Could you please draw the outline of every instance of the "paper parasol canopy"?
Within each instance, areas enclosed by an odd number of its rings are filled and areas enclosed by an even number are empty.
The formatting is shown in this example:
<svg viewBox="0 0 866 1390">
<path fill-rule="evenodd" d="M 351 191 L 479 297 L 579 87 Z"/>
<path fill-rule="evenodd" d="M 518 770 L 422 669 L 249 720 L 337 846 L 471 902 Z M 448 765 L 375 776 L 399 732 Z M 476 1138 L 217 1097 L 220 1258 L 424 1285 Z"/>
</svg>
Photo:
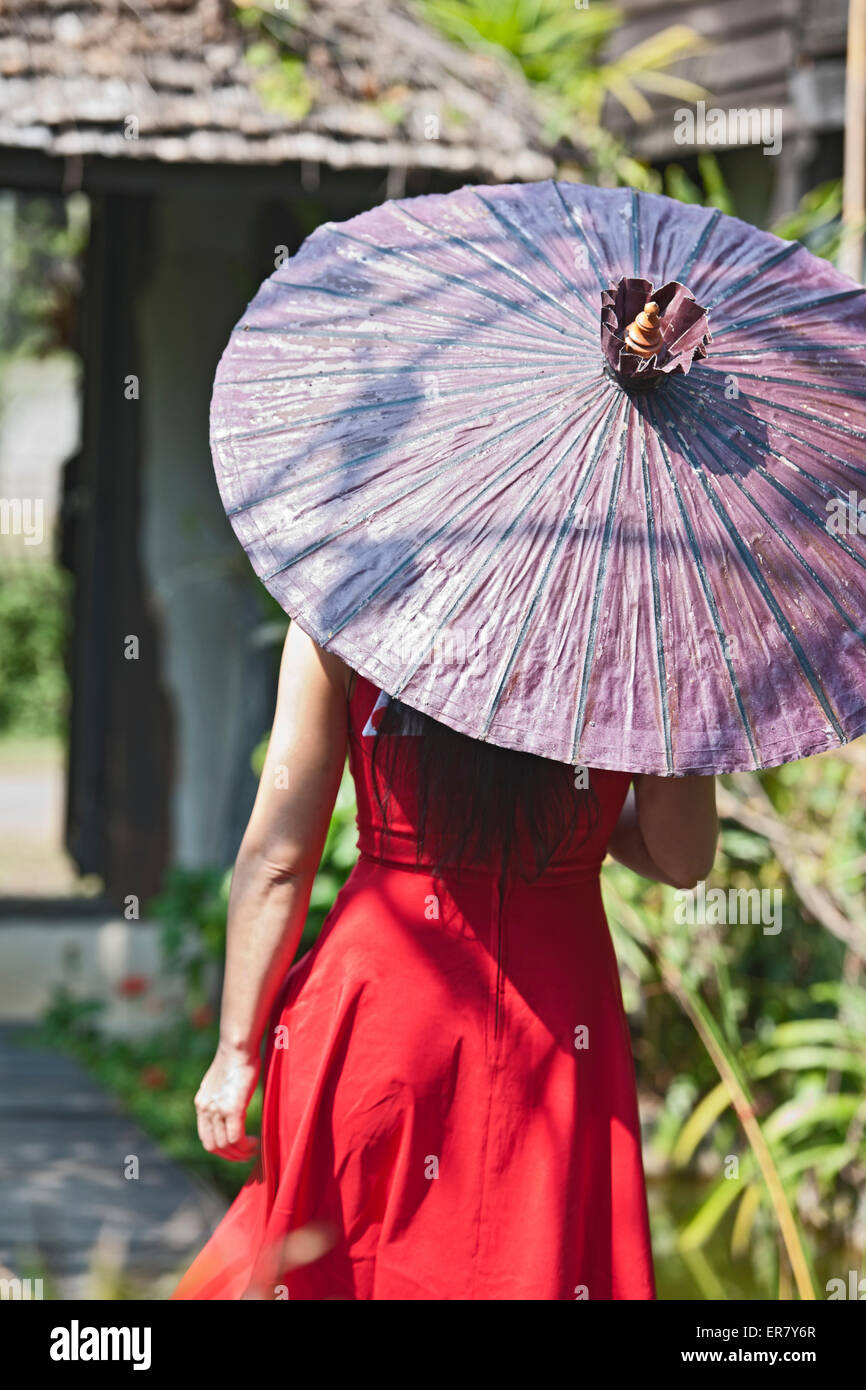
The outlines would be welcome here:
<svg viewBox="0 0 866 1390">
<path fill-rule="evenodd" d="M 260 579 L 302 628 L 390 695 L 475 738 L 568 763 L 665 775 L 756 769 L 835 748 L 866 730 L 866 500 L 866 333 L 866 291 L 803 248 L 711 210 L 647 194 L 546 180 L 392 201 L 340 224 L 325 223 L 263 284 L 233 333 L 216 374 L 211 419 L 213 457 L 225 510 Z"/>
</svg>

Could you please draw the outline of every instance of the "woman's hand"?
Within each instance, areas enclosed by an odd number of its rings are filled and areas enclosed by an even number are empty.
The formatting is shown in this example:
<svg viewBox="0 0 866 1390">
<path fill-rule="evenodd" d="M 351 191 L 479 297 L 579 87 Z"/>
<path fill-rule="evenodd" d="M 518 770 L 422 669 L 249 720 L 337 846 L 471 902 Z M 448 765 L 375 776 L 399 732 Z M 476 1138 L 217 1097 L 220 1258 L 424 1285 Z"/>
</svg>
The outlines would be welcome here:
<svg viewBox="0 0 866 1390">
<path fill-rule="evenodd" d="M 199 1137 L 205 1149 L 223 1158 L 234 1161 L 246 1161 L 258 1151 L 258 1139 L 245 1134 L 246 1111 L 258 1080 L 260 1065 L 260 1056 L 243 1049 L 234 1048 L 220 1042 L 213 1060 L 201 1083 L 195 1099 Z"/>
</svg>

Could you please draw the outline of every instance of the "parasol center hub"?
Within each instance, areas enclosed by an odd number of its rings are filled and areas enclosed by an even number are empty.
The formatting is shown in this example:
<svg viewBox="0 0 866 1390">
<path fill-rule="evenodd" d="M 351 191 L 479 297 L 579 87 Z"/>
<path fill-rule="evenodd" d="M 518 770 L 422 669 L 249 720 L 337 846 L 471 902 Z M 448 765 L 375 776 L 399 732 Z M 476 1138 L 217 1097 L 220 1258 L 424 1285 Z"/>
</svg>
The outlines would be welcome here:
<svg viewBox="0 0 866 1390">
<path fill-rule="evenodd" d="M 625 335 L 625 349 L 643 358 L 648 358 L 659 352 L 663 343 L 662 331 L 659 325 L 660 310 L 656 301 L 649 301 L 632 323 L 627 327 Z"/>
<path fill-rule="evenodd" d="M 706 356 L 706 345 L 710 340 L 707 313 L 684 284 L 672 281 L 655 289 L 651 281 L 637 277 L 624 277 L 601 295 L 601 344 L 606 368 L 620 386 L 629 391 L 657 390 L 672 374 L 687 374 L 693 362 Z"/>
</svg>

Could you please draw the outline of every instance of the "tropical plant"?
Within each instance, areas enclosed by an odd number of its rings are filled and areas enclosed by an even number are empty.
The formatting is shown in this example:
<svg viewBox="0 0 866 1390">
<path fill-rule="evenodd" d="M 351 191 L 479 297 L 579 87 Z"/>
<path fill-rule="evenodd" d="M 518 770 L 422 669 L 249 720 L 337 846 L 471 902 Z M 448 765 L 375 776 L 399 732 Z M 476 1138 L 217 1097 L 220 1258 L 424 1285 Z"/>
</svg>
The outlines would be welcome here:
<svg viewBox="0 0 866 1390">
<path fill-rule="evenodd" d="M 724 178 L 717 156 L 709 151 L 697 156 L 697 167 L 700 183 L 692 179 L 680 164 L 674 163 L 666 165 L 663 172 L 664 190 L 667 195 L 685 203 L 717 207 L 727 215 L 735 215 L 736 210 L 733 198 Z"/>
<path fill-rule="evenodd" d="M 89 201 L 83 193 L 63 196 L 6 195 L 0 201 L 0 354 L 38 356 L 74 343 L 75 304 L 81 287 L 81 261 L 89 233 Z"/>
<path fill-rule="evenodd" d="M 802 241 L 812 253 L 838 264 L 844 245 L 862 234 L 863 228 L 854 224 L 843 226 L 843 179 L 833 179 L 819 185 L 802 197 L 795 211 L 777 220 L 770 229 L 781 238 Z"/>
<path fill-rule="evenodd" d="M 0 733 L 44 737 L 62 737 L 66 730 L 67 680 L 63 664 L 63 648 L 68 622 L 69 577 L 57 567 L 37 561 L 23 561 L 4 569 L 0 578 Z"/>
<path fill-rule="evenodd" d="M 518 68 L 532 87 L 548 140 L 564 139 L 588 151 L 599 173 L 642 188 L 659 189 L 660 176 L 630 156 L 625 146 L 604 127 L 603 110 L 608 97 L 618 102 L 636 122 L 643 122 L 653 114 L 646 94 L 662 94 L 690 102 L 708 94 L 701 86 L 668 71 L 671 65 L 702 50 L 707 45 L 694 31 L 682 25 L 670 25 L 615 58 L 605 59 L 605 49 L 622 16 L 610 4 L 568 5 L 558 0 L 422 0 L 422 12 L 455 42 L 490 53 L 500 61 Z"/>
<path fill-rule="evenodd" d="M 718 801 L 724 820 L 722 850 L 712 880 L 728 895 L 730 889 L 774 892 L 782 896 L 781 931 L 752 924 L 678 923 L 669 889 L 648 888 L 616 866 L 605 871 L 605 890 L 631 1008 L 643 1006 L 639 1055 L 644 1081 L 665 1096 L 649 1142 L 672 1171 L 693 1165 L 716 1180 L 681 1223 L 675 1239 L 684 1259 L 700 1253 L 725 1229 L 732 1261 L 749 1257 L 765 1288 L 774 1284 L 778 1296 L 818 1297 L 820 1260 L 861 1245 L 864 1237 L 866 1160 L 866 1010 L 859 987 L 866 959 L 866 916 L 862 903 L 866 834 L 862 813 L 866 754 L 855 745 L 843 755 L 820 757 L 754 777 L 721 778 Z M 692 1259 L 689 1265 L 705 1296 L 720 1297 L 717 1273 L 704 1261 Z M 675 1004 L 703 1044 L 704 1058 L 696 1058 L 665 1001 Z"/>
</svg>

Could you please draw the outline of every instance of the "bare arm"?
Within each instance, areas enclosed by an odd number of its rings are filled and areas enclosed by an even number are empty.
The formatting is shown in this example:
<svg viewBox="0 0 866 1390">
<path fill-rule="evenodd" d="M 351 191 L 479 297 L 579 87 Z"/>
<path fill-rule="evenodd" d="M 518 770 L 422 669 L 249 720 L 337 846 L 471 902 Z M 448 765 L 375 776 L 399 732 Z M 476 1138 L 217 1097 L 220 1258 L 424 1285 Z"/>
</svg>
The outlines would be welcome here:
<svg viewBox="0 0 866 1390">
<path fill-rule="evenodd" d="M 711 776 L 693 776 L 676 778 L 636 775 L 609 845 L 609 851 L 614 858 L 640 875 L 681 889 L 690 888 L 710 874 L 716 853 L 719 829 L 715 800 L 715 779 Z"/>
<path fill-rule="evenodd" d="M 277 992 L 297 949 L 345 761 L 347 736 L 346 697 L 347 667 L 333 655 L 324 652 L 293 622 L 283 649 L 275 718 L 254 807 L 235 862 L 228 909 L 226 965 L 217 1053 L 196 1097 L 199 1134 L 205 1147 L 228 1158 L 246 1159 L 256 1144 L 244 1134 L 246 1108 L 258 1078 L 260 1042 Z"/>
</svg>

